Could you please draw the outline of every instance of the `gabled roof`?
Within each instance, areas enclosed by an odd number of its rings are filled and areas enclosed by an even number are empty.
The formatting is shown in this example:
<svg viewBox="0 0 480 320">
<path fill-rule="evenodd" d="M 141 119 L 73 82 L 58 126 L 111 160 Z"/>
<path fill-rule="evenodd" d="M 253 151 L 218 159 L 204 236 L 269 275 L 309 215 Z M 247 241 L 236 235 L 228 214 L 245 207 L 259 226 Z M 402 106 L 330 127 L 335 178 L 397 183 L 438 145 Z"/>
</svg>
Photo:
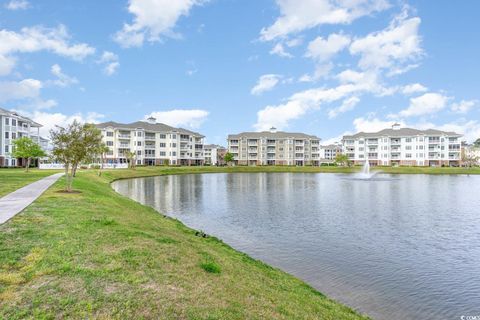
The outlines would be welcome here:
<svg viewBox="0 0 480 320">
<path fill-rule="evenodd" d="M 132 123 L 126 124 L 111 121 L 107 122 L 95 124 L 95 126 L 100 129 L 104 129 L 110 127 L 117 129 L 131 130 L 140 129 L 151 132 L 175 132 L 181 134 L 196 135 L 194 136 L 204 137 L 202 134 L 185 129 L 181 128 L 177 128 L 161 123 L 155 123 L 155 124 L 143 121 L 137 121 Z"/>
<path fill-rule="evenodd" d="M 21 115 L 15 112 L 0 108 L 0 115 L 7 116 L 14 116 L 25 122 L 29 122 L 31 127 L 43 127 L 42 125 L 34 121 L 27 117 Z"/>
<path fill-rule="evenodd" d="M 254 139 L 266 138 L 267 139 L 283 139 L 287 138 L 300 139 L 313 139 L 322 140 L 318 137 L 313 135 L 309 135 L 302 133 L 285 132 L 281 131 L 275 132 L 265 131 L 260 132 L 243 132 L 241 133 L 228 135 L 228 139 L 239 139 L 243 137 Z"/>
<path fill-rule="evenodd" d="M 445 135 L 450 136 L 461 137 L 462 135 L 454 132 L 450 132 L 442 131 L 434 129 L 421 130 L 410 128 L 401 128 L 396 130 L 392 129 L 385 129 L 377 132 L 371 133 L 360 132 L 356 134 L 352 135 L 344 135 L 343 140 L 347 139 L 366 138 L 385 137 L 383 136 L 396 137 L 421 136 L 438 136 Z"/>
</svg>

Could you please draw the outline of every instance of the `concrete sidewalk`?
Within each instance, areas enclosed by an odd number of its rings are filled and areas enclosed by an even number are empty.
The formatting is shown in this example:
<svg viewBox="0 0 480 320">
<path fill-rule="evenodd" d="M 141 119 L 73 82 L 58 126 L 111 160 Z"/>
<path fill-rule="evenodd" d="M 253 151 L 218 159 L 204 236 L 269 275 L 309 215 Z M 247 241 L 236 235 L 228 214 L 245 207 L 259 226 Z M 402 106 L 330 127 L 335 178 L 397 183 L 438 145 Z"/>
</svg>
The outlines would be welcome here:
<svg viewBox="0 0 480 320">
<path fill-rule="evenodd" d="M 34 201 L 45 191 L 63 175 L 63 173 L 57 173 L 32 183 L 17 190 L 7 195 L 0 199 L 0 224 L 4 223 L 14 216 L 22 211 Z"/>
</svg>

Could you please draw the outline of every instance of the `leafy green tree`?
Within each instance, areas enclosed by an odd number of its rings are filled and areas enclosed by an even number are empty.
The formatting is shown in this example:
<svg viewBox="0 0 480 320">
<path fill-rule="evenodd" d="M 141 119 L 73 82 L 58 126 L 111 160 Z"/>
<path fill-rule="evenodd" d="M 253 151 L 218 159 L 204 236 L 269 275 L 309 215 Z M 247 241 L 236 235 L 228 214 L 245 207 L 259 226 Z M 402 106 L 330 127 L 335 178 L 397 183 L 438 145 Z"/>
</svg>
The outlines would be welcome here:
<svg viewBox="0 0 480 320">
<path fill-rule="evenodd" d="M 35 142 L 29 137 L 21 137 L 13 141 L 14 147 L 13 156 L 17 158 L 21 158 L 25 159 L 25 167 L 27 173 L 30 166 L 31 160 L 46 156 L 45 152 L 41 148 L 39 144 Z"/>
<path fill-rule="evenodd" d="M 224 161 L 228 164 L 229 164 L 234 161 L 234 155 L 232 153 L 228 152 L 224 155 Z"/>
<path fill-rule="evenodd" d="M 344 154 L 337 154 L 334 161 L 335 161 L 336 164 L 342 166 L 351 166 L 351 162 L 348 156 Z"/>
<path fill-rule="evenodd" d="M 97 152 L 102 143 L 101 131 L 91 124 L 81 124 L 75 120 L 74 122 L 65 128 L 59 127 L 55 130 L 51 130 L 50 134 L 51 136 L 53 147 L 52 153 L 54 160 L 64 164 L 65 168 L 65 173 L 66 185 L 65 189 L 68 193 L 72 191 L 73 178 L 74 178 L 78 167 L 82 162 L 92 158 L 93 155 Z"/>
</svg>

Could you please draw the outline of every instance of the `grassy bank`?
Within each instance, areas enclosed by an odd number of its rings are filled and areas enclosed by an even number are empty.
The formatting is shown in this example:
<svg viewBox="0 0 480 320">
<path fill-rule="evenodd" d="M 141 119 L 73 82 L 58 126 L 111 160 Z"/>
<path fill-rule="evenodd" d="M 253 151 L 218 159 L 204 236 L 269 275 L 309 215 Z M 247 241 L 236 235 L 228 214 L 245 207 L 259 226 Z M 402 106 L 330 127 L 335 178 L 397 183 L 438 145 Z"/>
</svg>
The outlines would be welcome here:
<svg viewBox="0 0 480 320">
<path fill-rule="evenodd" d="M 203 237 L 179 222 L 162 216 L 153 210 L 117 194 L 111 189 L 109 183 L 115 179 L 139 176 L 207 171 L 212 172 L 219 168 L 138 168 L 134 170 L 107 171 L 100 178 L 92 171 L 80 172 L 73 186 L 82 193 L 66 194 L 55 192 L 62 188 L 62 179 L 22 213 L 0 227 L 0 319 L 34 318 L 39 319 L 69 318 L 202 319 L 359 319 L 364 318 L 348 308 L 331 300 L 294 277 L 264 264 L 234 250 L 213 237 Z M 220 168 L 221 171 L 255 171 L 260 169 L 238 169 Z M 0 170 L 2 180 L 6 171 Z M 294 167 L 290 171 L 299 171 Z"/>
<path fill-rule="evenodd" d="M 29 172 L 25 172 L 25 169 L 0 169 L 0 197 L 1 197 L 22 187 L 33 182 L 45 177 L 53 174 L 57 172 L 57 171 L 30 169 Z"/>
</svg>

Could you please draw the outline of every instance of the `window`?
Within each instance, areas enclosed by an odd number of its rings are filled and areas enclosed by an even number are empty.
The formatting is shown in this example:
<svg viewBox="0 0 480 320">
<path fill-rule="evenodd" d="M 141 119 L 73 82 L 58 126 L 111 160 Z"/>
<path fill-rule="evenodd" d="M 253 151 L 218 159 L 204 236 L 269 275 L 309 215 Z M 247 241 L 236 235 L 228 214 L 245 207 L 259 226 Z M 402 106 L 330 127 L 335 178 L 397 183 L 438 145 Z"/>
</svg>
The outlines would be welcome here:
<svg viewBox="0 0 480 320">
<path fill-rule="evenodd" d="M 166 143 L 161 143 L 159 145 L 161 148 L 165 148 L 166 147 Z"/>
<path fill-rule="evenodd" d="M 166 139 L 166 134 L 160 134 L 160 139 Z"/>
<path fill-rule="evenodd" d="M 412 142 L 412 138 L 407 138 L 405 140 L 407 143 L 411 143 Z"/>
<path fill-rule="evenodd" d="M 406 158 L 412 158 L 412 154 L 410 153 L 406 153 Z"/>
<path fill-rule="evenodd" d="M 113 137 L 114 136 L 114 132 L 108 131 L 106 133 L 107 138 L 108 137 Z"/>
<path fill-rule="evenodd" d="M 137 132 L 137 137 L 142 137 L 142 132 Z"/>
<path fill-rule="evenodd" d="M 9 153 L 9 147 L 7 144 L 5 147 L 5 153 Z"/>
<path fill-rule="evenodd" d="M 171 143 L 170 146 L 174 148 L 178 147 L 177 146 L 177 144 L 175 143 Z"/>
<path fill-rule="evenodd" d="M 17 123 L 16 119 L 12 119 L 12 126 L 16 126 L 17 124 Z"/>
<path fill-rule="evenodd" d="M 106 144 L 108 146 L 113 146 L 113 141 L 107 141 Z"/>
<path fill-rule="evenodd" d="M 406 150 L 412 150 L 412 146 L 406 146 Z"/>
<path fill-rule="evenodd" d="M 141 156 L 142 155 L 142 151 L 140 150 L 138 150 L 137 153 L 137 155 Z"/>
<path fill-rule="evenodd" d="M 141 141 L 137 141 L 137 146 L 142 146 L 142 142 Z"/>
<path fill-rule="evenodd" d="M 174 151 L 173 153 L 172 151 L 172 156 L 176 156 L 177 153 Z"/>
<path fill-rule="evenodd" d="M 9 118 L 5 118 L 5 125 L 9 125 L 10 123 L 9 119 L 10 120 Z"/>
<path fill-rule="evenodd" d="M 9 132 L 5 132 L 5 139 L 9 139 Z"/>
<path fill-rule="evenodd" d="M 16 138 L 16 133 L 12 132 L 12 138 L 14 141 L 17 137 Z M 443 148 L 443 147 L 442 146 L 442 148 Z"/>
<path fill-rule="evenodd" d="M 173 134 L 171 135 L 172 139 L 176 139 L 176 134 Z"/>
<path fill-rule="evenodd" d="M 164 151 L 160 151 L 160 156 L 166 156 L 166 152 Z"/>
</svg>

